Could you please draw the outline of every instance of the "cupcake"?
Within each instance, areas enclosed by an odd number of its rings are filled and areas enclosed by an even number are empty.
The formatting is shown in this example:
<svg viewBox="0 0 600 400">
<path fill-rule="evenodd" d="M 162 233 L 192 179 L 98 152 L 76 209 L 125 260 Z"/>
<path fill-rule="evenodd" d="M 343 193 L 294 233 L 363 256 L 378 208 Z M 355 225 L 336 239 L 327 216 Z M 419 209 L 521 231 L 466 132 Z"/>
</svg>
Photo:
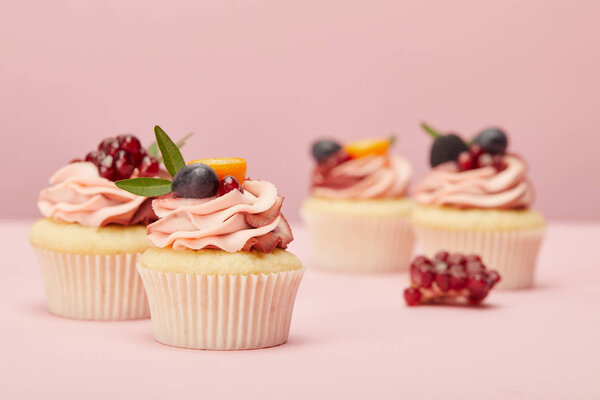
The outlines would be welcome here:
<svg viewBox="0 0 600 400">
<path fill-rule="evenodd" d="M 309 232 L 313 264 L 318 267 L 349 272 L 386 272 L 407 270 L 413 250 L 414 238 L 410 223 L 410 215 L 413 207 L 410 199 L 406 197 L 412 170 L 411 165 L 403 158 L 389 153 L 394 139 L 368 139 L 351 143 L 344 146 L 329 140 L 318 141 L 313 145 L 312 153 L 317 165 L 313 172 L 310 195 L 302 205 L 301 216 Z"/>
<path fill-rule="evenodd" d="M 489 266 L 501 274 L 502 280 L 497 287 L 507 289 L 527 288 L 533 285 L 537 255 L 544 236 L 546 223 L 543 215 L 531 208 L 534 198 L 533 187 L 527 176 L 528 166 L 521 157 L 507 152 L 508 138 L 502 130 L 495 128 L 486 129 L 476 136 L 468 145 L 456 134 L 441 135 L 428 126 L 423 126 L 435 139 L 429 156 L 432 169 L 416 187 L 413 196 L 416 203 L 413 220 L 417 237 L 426 255 L 432 256 L 439 250 L 480 254 Z"/>
<path fill-rule="evenodd" d="M 159 172 L 159 162 L 141 147 L 140 141 L 133 135 L 123 135 L 104 140 L 97 151 L 90 152 L 83 160 L 74 160 L 54 173 L 50 180 L 50 187 L 41 191 L 38 202 L 39 209 L 44 218 L 36 222 L 30 232 L 30 239 L 39 260 L 44 280 L 48 307 L 52 313 L 71 318 L 99 320 L 119 320 L 149 318 L 149 309 L 141 280 L 136 269 L 137 258 L 148 246 L 145 234 L 145 225 L 157 219 L 151 207 L 150 199 L 132 194 L 117 187 L 114 180 L 135 176 L 156 176 Z"/>
<path fill-rule="evenodd" d="M 132 179 L 118 182 L 119 186 L 138 194 L 162 196 L 151 203 L 159 220 L 147 226 L 147 237 L 151 246 L 141 257 L 138 267 L 149 301 L 154 335 L 157 341 L 167 345 L 195 349 L 226 350 L 256 349 L 279 345 L 287 341 L 296 294 L 305 269 L 298 258 L 285 250 L 293 238 L 289 225 L 281 212 L 283 200 L 271 182 L 246 179 L 246 161 L 238 158 L 204 159 L 193 161 L 187 165 L 166 134 L 157 127 L 156 132 L 167 169 L 173 177 L 172 182 L 164 179 Z"/>
</svg>

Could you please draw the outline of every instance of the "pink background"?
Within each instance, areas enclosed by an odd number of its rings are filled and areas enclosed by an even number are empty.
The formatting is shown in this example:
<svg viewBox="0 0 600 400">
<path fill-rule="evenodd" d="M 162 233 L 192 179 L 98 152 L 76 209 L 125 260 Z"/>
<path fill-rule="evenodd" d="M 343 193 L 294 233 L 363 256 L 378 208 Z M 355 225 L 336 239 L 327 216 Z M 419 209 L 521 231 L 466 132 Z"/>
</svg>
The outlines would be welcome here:
<svg viewBox="0 0 600 400">
<path fill-rule="evenodd" d="M 500 124 L 511 133 L 511 150 L 525 155 L 531 165 L 531 176 L 538 189 L 537 206 L 551 218 L 600 219 L 600 186 L 598 176 L 600 66 L 598 17 L 600 9 L 599 1 L 411 1 L 218 1 L 214 2 L 86 1 L 0 1 L 0 120 L 2 124 L 0 171 L 5 193 L 0 199 L 0 218 L 37 216 L 34 200 L 53 170 L 76 156 L 82 156 L 105 136 L 131 131 L 149 143 L 156 122 L 175 138 L 193 130 L 198 134 L 184 151 L 186 158 L 238 155 L 248 158 L 250 176 L 272 180 L 287 197 L 287 214 L 294 220 L 307 187 L 311 164 L 307 148 L 314 137 L 328 135 L 346 139 L 397 132 L 400 137 L 397 148 L 414 163 L 418 177 L 425 173 L 429 140 L 416 125 L 423 118 L 441 129 L 453 129 L 469 135 L 489 124 Z"/>
</svg>

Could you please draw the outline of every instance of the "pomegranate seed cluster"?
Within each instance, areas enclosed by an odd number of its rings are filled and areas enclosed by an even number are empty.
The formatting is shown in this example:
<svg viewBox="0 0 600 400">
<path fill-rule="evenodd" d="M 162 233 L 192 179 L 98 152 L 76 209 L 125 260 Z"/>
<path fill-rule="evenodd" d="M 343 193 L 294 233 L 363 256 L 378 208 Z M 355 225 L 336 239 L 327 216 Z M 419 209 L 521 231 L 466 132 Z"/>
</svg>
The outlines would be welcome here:
<svg viewBox="0 0 600 400">
<path fill-rule="evenodd" d="M 409 306 L 427 303 L 457 303 L 465 301 L 472 304 L 478 304 L 486 298 L 490 290 L 501 280 L 498 271 L 487 269 L 483 263 L 480 256 L 474 254 L 466 255 L 456 253 L 450 254 L 445 251 L 439 251 L 432 260 L 423 256 L 419 256 L 414 259 L 410 267 L 410 274 L 411 286 L 404 291 L 404 299 Z"/>
<path fill-rule="evenodd" d="M 503 169 L 504 165 L 502 155 L 493 155 L 485 151 L 483 147 L 477 144 L 473 144 L 467 150 L 460 153 L 457 159 L 458 167 L 460 171 L 464 171 L 491 166 L 499 170 Z"/>
<path fill-rule="evenodd" d="M 150 155 L 142 146 L 138 138 L 130 134 L 126 134 L 104 139 L 98 146 L 97 150 L 89 152 L 83 160 L 94 163 L 98 169 L 99 175 L 112 181 L 116 181 L 130 178 L 137 169 L 137 175 L 143 177 L 149 177 L 156 176 L 159 171 L 159 165 L 158 160 Z M 75 159 L 73 162 L 82 160 Z"/>
</svg>

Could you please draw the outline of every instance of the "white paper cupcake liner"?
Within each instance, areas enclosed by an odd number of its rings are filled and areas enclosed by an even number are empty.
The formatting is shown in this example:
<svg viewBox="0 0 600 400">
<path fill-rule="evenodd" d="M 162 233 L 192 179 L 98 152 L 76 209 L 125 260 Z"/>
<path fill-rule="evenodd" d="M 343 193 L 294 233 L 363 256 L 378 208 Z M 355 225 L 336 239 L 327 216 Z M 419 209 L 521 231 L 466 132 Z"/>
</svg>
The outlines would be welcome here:
<svg viewBox="0 0 600 400">
<path fill-rule="evenodd" d="M 498 231 L 471 231 L 447 230 L 415 226 L 415 231 L 424 253 L 428 256 L 432 256 L 440 250 L 446 250 L 450 252 L 471 253 L 479 254 L 488 268 L 497 270 L 501 276 L 501 281 L 496 287 L 500 289 L 515 289 L 533 287 L 537 256 L 545 233 L 545 228 L 522 230 Z"/>
<path fill-rule="evenodd" d="M 415 238 L 409 216 L 377 217 L 328 215 L 321 213 L 316 213 L 308 209 L 304 209 L 302 215 L 310 236 L 311 254 L 313 264 L 318 267 L 349 272 L 383 272 L 404 271 L 408 269 L 412 255 Z"/>
<path fill-rule="evenodd" d="M 218 350 L 239 350 L 271 347 L 285 343 L 288 337 L 296 294 L 305 269 L 267 274 L 233 275 L 214 275 L 179 273 L 160 271 L 146 268 L 138 264 L 138 269 L 144 283 L 150 305 L 154 335 L 157 341 L 167 345 L 195 349 Z"/>
<path fill-rule="evenodd" d="M 136 269 L 136 265 L 139 254 L 94 255 L 90 254 L 74 254 L 57 252 L 36 248 L 35 250 L 40 263 L 46 290 L 47 305 L 51 312 L 61 316 L 80 319 L 101 320 L 122 320 L 146 318 L 150 317 L 150 312 L 142 282 Z"/>
</svg>

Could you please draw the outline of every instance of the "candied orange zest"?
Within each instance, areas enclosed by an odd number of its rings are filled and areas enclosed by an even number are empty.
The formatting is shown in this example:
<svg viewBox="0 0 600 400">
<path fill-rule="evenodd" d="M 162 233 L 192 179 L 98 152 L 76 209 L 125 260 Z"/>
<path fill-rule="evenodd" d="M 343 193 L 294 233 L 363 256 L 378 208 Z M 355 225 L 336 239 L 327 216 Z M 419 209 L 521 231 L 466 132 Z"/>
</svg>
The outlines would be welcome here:
<svg viewBox="0 0 600 400">
<path fill-rule="evenodd" d="M 220 180 L 229 175 L 233 176 L 242 184 L 246 178 L 247 163 L 244 159 L 231 157 L 232 158 L 207 158 L 190 161 L 187 164 L 201 163 L 209 166 L 215 170 Z"/>
<path fill-rule="evenodd" d="M 390 147 L 391 143 L 389 138 L 382 139 L 378 138 L 379 139 L 366 139 L 355 141 L 345 145 L 344 148 L 349 155 L 353 158 L 357 158 L 375 155 L 383 155 L 387 153 Z"/>
</svg>

